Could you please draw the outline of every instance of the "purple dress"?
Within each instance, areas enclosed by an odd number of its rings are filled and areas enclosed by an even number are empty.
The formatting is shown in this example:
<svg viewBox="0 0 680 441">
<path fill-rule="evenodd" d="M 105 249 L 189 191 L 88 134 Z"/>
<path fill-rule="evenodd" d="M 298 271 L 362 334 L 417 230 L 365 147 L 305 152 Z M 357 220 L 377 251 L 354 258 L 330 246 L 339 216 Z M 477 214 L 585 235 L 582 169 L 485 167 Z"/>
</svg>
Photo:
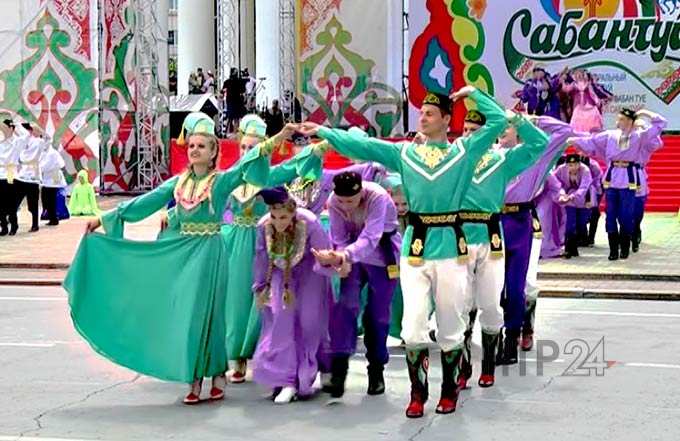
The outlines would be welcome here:
<svg viewBox="0 0 680 441">
<path fill-rule="evenodd" d="M 579 167 L 575 175 L 570 174 L 568 164 L 563 164 L 552 173 L 560 182 L 566 194 L 574 198 L 566 203 L 565 209 L 566 215 L 565 238 L 568 252 L 571 238 L 575 240 L 579 237 L 587 237 L 587 228 L 586 226 L 590 216 L 590 210 L 587 206 L 587 199 L 593 200 L 595 196 L 592 186 L 592 179 L 589 167 L 582 163 L 579 163 Z"/>
<path fill-rule="evenodd" d="M 564 207 L 558 203 L 560 195 L 565 194 L 558 179 L 551 174 L 547 178 L 542 188 L 535 199 L 536 208 L 541 224 L 543 235 L 541 250 L 541 258 L 553 258 L 561 256 L 564 244 L 564 234 L 566 217 Z"/>
<path fill-rule="evenodd" d="M 295 241 L 289 256 L 290 274 L 288 280 L 292 301 L 287 304 L 284 299 L 286 259 L 271 252 L 272 228 L 269 215 L 264 216 L 257 228 L 257 240 L 254 273 L 253 292 L 258 295 L 269 286 L 269 302 L 261 311 L 262 327 L 255 355 L 254 381 L 272 388 L 290 386 L 296 388 L 300 397 L 313 394 L 312 386 L 319 370 L 317 355 L 323 340 L 328 338 L 328 319 L 330 295 L 329 276 L 333 273 L 332 269 L 321 267 L 310 252 L 312 248 L 321 250 L 330 248 L 330 241 L 314 214 L 305 209 L 297 208 L 295 218 Z M 271 269 L 271 278 L 266 280 Z"/>
</svg>

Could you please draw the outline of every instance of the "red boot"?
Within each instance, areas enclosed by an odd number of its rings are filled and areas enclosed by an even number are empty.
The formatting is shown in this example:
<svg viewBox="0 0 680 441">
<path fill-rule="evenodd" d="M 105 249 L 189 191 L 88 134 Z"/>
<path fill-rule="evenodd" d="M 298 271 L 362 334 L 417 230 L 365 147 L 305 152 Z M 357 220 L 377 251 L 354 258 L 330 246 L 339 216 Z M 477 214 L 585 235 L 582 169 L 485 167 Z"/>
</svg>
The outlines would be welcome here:
<svg viewBox="0 0 680 441">
<path fill-rule="evenodd" d="M 440 400 L 436 408 L 436 413 L 441 414 L 446 414 L 453 413 L 456 409 L 459 392 L 458 386 L 454 380 L 458 377 L 463 351 L 460 349 L 447 352 L 441 351 L 442 373 L 443 378 L 442 383 Z"/>
<path fill-rule="evenodd" d="M 424 405 L 428 398 L 428 385 L 429 349 L 423 349 L 419 350 L 406 350 L 406 358 L 411 386 L 411 400 L 406 410 L 406 416 L 409 418 L 421 418 L 424 414 Z"/>
<path fill-rule="evenodd" d="M 496 350 L 498 343 L 499 333 L 492 334 L 482 331 L 482 347 L 483 351 L 482 366 L 482 372 L 478 381 L 478 385 L 483 388 L 487 388 L 493 386 L 495 382 L 495 364 Z"/>
</svg>

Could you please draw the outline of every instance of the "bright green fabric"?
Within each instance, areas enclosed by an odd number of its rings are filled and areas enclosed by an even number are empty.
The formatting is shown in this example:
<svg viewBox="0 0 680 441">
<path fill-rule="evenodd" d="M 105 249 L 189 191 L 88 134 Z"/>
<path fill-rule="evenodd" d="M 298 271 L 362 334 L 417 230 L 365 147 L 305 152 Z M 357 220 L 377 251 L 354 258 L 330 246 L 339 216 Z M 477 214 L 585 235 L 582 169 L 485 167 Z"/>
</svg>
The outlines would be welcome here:
<svg viewBox="0 0 680 441">
<path fill-rule="evenodd" d="M 179 228 L 186 223 L 220 223 L 228 194 L 245 180 L 255 185 L 265 185 L 269 169 L 268 160 L 257 147 L 247 154 L 236 167 L 218 175 L 212 187 L 211 200 L 206 200 L 189 212 L 178 206 L 175 219 L 161 240 L 146 242 L 129 241 L 122 238 L 124 222 L 136 222 L 163 208 L 172 197 L 177 178 L 170 179 L 153 191 L 121 204 L 101 218 L 107 234 L 89 234 L 83 238 L 63 286 L 68 293 L 72 319 L 77 330 L 97 352 L 114 362 L 141 373 L 170 381 L 191 382 L 195 379 L 223 373 L 228 368 L 225 340 L 225 296 L 227 281 L 227 255 L 241 251 L 234 248 L 228 250 L 220 234 L 185 236 L 179 234 Z"/>
<path fill-rule="evenodd" d="M 72 189 L 68 204 L 69 213 L 73 216 L 98 216 L 100 213 L 97 203 L 94 188 L 89 182 L 88 174 L 86 170 L 81 170 L 77 176 L 76 182 Z"/>
<path fill-rule="evenodd" d="M 462 208 L 466 210 L 494 213 L 500 212 L 503 207 L 506 187 L 510 181 L 532 166 L 540 158 L 548 143 L 549 139 L 545 133 L 523 118 L 522 117 L 516 127 L 518 135 L 524 143 L 509 149 L 499 148 L 490 150 L 483 156 L 476 168 L 470 185 L 465 195 Z M 463 228 L 468 244 L 481 244 L 489 242 L 488 230 L 485 224 L 464 223 Z"/>
<path fill-rule="evenodd" d="M 487 123 L 467 139 L 458 138 L 454 143 L 430 146 L 446 150 L 443 160 L 434 167 L 429 167 L 417 153 L 418 145 L 411 143 L 392 143 L 373 138 L 367 138 L 351 131 L 324 128 L 320 128 L 318 134 L 330 142 L 335 150 L 344 155 L 354 159 L 378 162 L 401 175 L 405 197 L 412 212 L 419 213 L 434 213 L 451 212 L 460 210 L 465 192 L 468 187 L 476 164 L 506 127 L 507 122 L 504 110 L 488 95 L 477 90 L 469 96 L 477 103 L 479 110 L 487 116 Z M 426 236 L 424 259 L 443 259 L 457 257 L 457 242 L 452 228 L 444 227 L 429 228 Z M 408 256 L 412 232 L 410 225 L 405 232 L 403 240 L 402 256 Z"/>
</svg>

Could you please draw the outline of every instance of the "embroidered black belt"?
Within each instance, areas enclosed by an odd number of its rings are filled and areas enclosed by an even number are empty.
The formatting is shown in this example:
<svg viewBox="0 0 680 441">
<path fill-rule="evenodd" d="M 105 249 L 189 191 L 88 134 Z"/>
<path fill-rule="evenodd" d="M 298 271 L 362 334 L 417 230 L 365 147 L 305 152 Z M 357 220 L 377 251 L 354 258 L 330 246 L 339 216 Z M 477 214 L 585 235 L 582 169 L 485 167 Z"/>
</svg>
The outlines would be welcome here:
<svg viewBox="0 0 680 441">
<path fill-rule="evenodd" d="M 408 224 L 413 227 L 412 237 L 409 246 L 408 262 L 412 265 L 417 266 L 422 265 L 424 261 L 425 242 L 428 229 L 434 227 L 448 227 L 453 229 L 456 237 L 458 258 L 462 260 L 466 259 L 468 253 L 467 244 L 460 220 L 457 212 L 437 213 L 418 213 L 410 212 L 408 216 Z"/>
<path fill-rule="evenodd" d="M 515 203 L 509 204 L 505 204 L 502 210 L 502 214 L 511 214 L 523 212 L 530 211 L 535 208 L 535 204 L 531 201 L 529 202 Z"/>
<path fill-rule="evenodd" d="M 628 189 L 633 190 L 637 190 L 640 185 L 640 180 L 638 170 L 640 168 L 640 164 L 632 161 L 611 161 L 604 180 L 603 182 L 603 186 L 605 189 L 609 188 L 611 184 L 611 180 L 612 170 L 615 168 L 626 168 L 628 177 Z"/>
<path fill-rule="evenodd" d="M 536 210 L 535 206 L 531 208 L 532 221 L 532 225 L 533 237 L 537 239 L 541 239 L 543 236 L 541 223 Z M 590 194 L 589 191 L 588 194 Z"/>
<path fill-rule="evenodd" d="M 468 223 L 473 224 L 485 224 L 487 228 L 491 252 L 492 256 L 497 257 L 503 256 L 503 241 L 501 237 L 500 213 L 496 213 L 473 211 L 461 211 L 457 214 L 459 219 L 462 224 Z"/>
<path fill-rule="evenodd" d="M 399 268 L 397 258 L 392 243 L 392 237 L 399 231 L 396 229 L 390 232 L 384 232 L 379 241 L 378 245 L 384 255 L 387 266 L 387 273 L 389 279 L 394 279 L 399 278 Z"/>
</svg>

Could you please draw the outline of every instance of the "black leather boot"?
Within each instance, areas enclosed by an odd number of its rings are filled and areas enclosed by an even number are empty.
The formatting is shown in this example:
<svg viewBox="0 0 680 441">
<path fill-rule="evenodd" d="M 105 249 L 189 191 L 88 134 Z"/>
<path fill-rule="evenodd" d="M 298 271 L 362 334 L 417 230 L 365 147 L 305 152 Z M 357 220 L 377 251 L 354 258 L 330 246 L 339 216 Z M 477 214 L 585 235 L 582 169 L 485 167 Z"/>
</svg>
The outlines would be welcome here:
<svg viewBox="0 0 680 441">
<path fill-rule="evenodd" d="M 640 230 L 636 230 L 633 234 L 631 240 L 632 251 L 633 253 L 637 253 L 639 251 L 639 247 L 641 243 L 641 232 Z"/>
<path fill-rule="evenodd" d="M 503 341 L 503 345 L 502 354 L 500 358 L 500 363 L 496 364 L 509 365 L 516 364 L 518 361 L 518 341 L 520 333 L 519 330 L 512 330 L 506 329 Z"/>
<path fill-rule="evenodd" d="M 522 350 L 526 352 L 531 350 L 533 346 L 533 333 L 534 335 L 533 327 L 535 316 L 536 304 L 536 300 L 527 301 L 523 324 L 522 329 L 520 346 Z"/>
<path fill-rule="evenodd" d="M 613 261 L 619 259 L 619 237 L 618 233 L 608 233 L 608 237 L 610 252 L 608 260 Z"/>
<path fill-rule="evenodd" d="M 328 389 L 332 398 L 340 398 L 344 395 L 345 387 L 345 383 L 348 371 L 349 361 L 349 355 L 342 354 L 340 355 L 334 355 L 331 364 L 331 383 Z"/>
<path fill-rule="evenodd" d="M 457 381 L 459 389 L 466 389 L 468 380 L 471 378 L 472 374 L 471 346 L 472 346 L 472 335 L 477 314 L 477 309 L 472 309 L 469 314 L 469 322 L 468 327 L 464 335 L 464 339 L 463 354 L 461 362 L 461 366 Z"/>
<path fill-rule="evenodd" d="M 383 365 L 377 366 L 369 365 L 367 370 L 368 372 L 368 384 L 367 395 L 382 395 L 385 391 L 385 385 L 383 373 L 384 367 Z"/>
<path fill-rule="evenodd" d="M 627 234 L 621 234 L 619 238 L 620 250 L 620 259 L 626 259 L 629 257 L 631 240 L 631 236 Z"/>
</svg>

